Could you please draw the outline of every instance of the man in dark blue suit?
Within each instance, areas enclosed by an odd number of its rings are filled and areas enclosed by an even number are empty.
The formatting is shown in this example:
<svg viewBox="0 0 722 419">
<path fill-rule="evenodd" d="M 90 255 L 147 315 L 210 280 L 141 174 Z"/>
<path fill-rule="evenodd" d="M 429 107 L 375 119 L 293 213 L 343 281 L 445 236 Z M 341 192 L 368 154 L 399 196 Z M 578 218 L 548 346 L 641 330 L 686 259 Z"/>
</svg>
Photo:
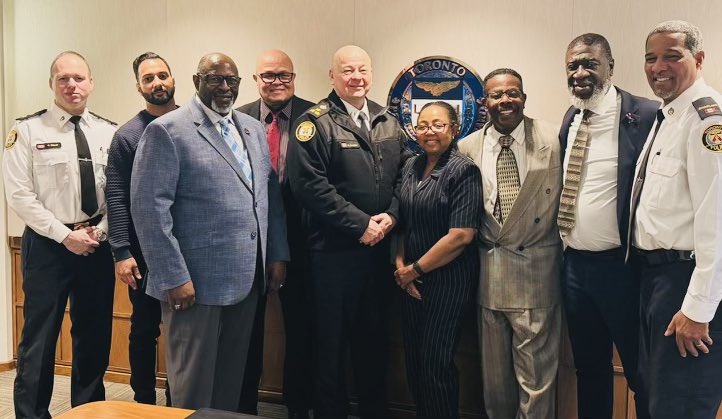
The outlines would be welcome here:
<svg viewBox="0 0 722 419">
<path fill-rule="evenodd" d="M 567 47 L 565 65 L 572 105 L 564 117 L 559 136 L 563 156 L 564 186 L 561 198 L 558 223 L 565 246 L 563 272 L 563 295 L 577 376 L 578 413 L 580 418 L 612 418 L 613 386 L 612 344 L 616 346 L 630 387 L 636 394 L 637 418 L 649 418 L 646 400 L 641 390 L 637 372 L 639 327 L 639 283 L 635 281 L 625 261 L 628 238 L 629 204 L 635 164 L 655 118 L 658 102 L 632 95 L 612 85 L 614 62 L 608 41 L 601 35 L 589 33 L 576 37 Z"/>
<path fill-rule="evenodd" d="M 286 159 L 289 139 L 293 121 L 314 104 L 295 95 L 295 76 L 293 64 L 289 56 L 280 50 L 264 51 L 258 58 L 254 78 L 258 87 L 260 98 L 236 109 L 258 120 L 264 125 L 273 167 L 279 178 L 287 220 L 288 243 L 291 257 L 285 286 L 278 291 L 282 307 L 285 336 L 285 352 L 283 372 L 283 397 L 291 419 L 309 418 L 308 412 L 313 402 L 312 385 L 313 381 L 311 360 L 310 311 L 306 296 L 307 282 L 305 275 L 305 262 L 307 258 L 305 247 L 306 236 L 302 228 L 301 211 L 291 192 L 286 171 Z M 261 377 L 263 362 L 264 322 L 265 318 L 266 298 L 261 296 L 258 304 L 250 345 L 239 409 L 240 413 L 257 414 L 258 388 Z"/>
</svg>

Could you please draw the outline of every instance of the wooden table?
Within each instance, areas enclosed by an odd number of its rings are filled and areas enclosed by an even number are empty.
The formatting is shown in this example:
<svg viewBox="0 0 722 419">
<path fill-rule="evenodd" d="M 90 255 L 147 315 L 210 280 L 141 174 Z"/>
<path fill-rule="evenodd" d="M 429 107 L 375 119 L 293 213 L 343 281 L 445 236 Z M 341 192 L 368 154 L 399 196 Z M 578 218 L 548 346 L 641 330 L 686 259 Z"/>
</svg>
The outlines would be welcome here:
<svg viewBox="0 0 722 419">
<path fill-rule="evenodd" d="M 175 408 L 119 401 L 100 401 L 86 404 L 76 407 L 62 414 L 57 416 L 57 418 L 68 419 L 174 419 L 184 419 L 193 413 L 193 410 Z"/>
</svg>

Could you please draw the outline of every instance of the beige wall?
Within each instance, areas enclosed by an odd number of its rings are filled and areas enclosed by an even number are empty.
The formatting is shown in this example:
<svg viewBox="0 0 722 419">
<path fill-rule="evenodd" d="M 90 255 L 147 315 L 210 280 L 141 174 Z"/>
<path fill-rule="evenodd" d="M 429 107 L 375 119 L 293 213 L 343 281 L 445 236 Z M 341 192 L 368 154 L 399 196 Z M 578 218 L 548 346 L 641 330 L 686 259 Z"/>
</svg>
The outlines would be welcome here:
<svg viewBox="0 0 722 419">
<path fill-rule="evenodd" d="M 577 34 L 592 31 L 608 36 L 616 60 L 615 83 L 636 94 L 651 96 L 642 71 L 644 38 L 649 28 L 658 21 L 674 18 L 688 19 L 702 28 L 708 55 L 704 68 L 707 81 L 722 90 L 722 31 L 719 27 L 722 5 L 719 0 L 614 0 L 598 2 L 583 0 L 508 0 L 504 1 L 462 0 L 445 2 L 422 0 L 276 0 L 267 2 L 220 0 L 205 3 L 194 0 L 4 0 L 5 133 L 14 118 L 48 107 L 52 96 L 47 84 L 49 62 L 59 51 L 72 48 L 86 55 L 93 69 L 96 88 L 89 104 L 93 110 L 122 124 L 143 105 L 134 87 L 131 62 L 141 51 L 154 50 L 167 58 L 177 79 L 177 101 L 184 104 L 193 93 L 191 78 L 199 57 L 206 52 L 224 51 L 235 59 L 243 79 L 237 105 L 257 98 L 252 78 L 255 56 L 264 49 L 276 47 L 286 50 L 296 63 L 298 94 L 315 101 L 328 94 L 327 70 L 331 53 L 342 44 L 355 43 L 367 49 L 374 62 L 374 86 L 369 97 L 385 104 L 390 85 L 400 70 L 418 58 L 429 55 L 447 55 L 465 61 L 482 76 L 501 65 L 515 68 L 523 75 L 528 96 L 527 113 L 554 122 L 560 121 L 567 104 L 562 58 L 567 44 Z M 23 224 L 12 214 L 7 225 L 9 235 L 20 235 Z"/>
</svg>

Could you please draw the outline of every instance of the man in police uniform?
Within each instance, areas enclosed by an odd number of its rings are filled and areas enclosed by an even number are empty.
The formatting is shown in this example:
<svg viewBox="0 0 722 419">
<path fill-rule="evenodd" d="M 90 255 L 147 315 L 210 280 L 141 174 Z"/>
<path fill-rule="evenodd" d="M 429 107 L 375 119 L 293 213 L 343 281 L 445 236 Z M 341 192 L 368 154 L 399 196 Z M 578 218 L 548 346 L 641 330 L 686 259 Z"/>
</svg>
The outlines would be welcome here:
<svg viewBox="0 0 722 419">
<path fill-rule="evenodd" d="M 387 235 L 394 226 L 398 208 L 393 192 L 401 166 L 405 137 L 399 124 L 384 108 L 366 98 L 372 82 L 372 70 L 369 56 L 363 49 L 351 45 L 340 48 L 334 55 L 329 75 L 333 90 L 328 97 L 302 115 L 295 123 L 294 138 L 289 145 L 287 165 L 291 188 L 304 212 L 303 216 L 308 235 L 310 277 L 314 293 L 313 306 L 316 324 L 315 339 L 318 355 L 314 417 L 319 419 L 346 417 L 347 407 L 344 360 L 346 347 L 350 342 L 361 418 L 376 418 L 385 416 L 386 328 L 386 307 L 392 279 Z"/>
<path fill-rule="evenodd" d="M 78 52 L 66 51 L 57 56 L 51 66 L 49 84 L 56 98 L 50 108 L 18 120 L 7 137 L 3 162 L 4 183 L 8 204 L 27 225 L 22 238 L 22 263 L 23 289 L 25 297 L 23 330 L 18 349 L 17 374 L 14 389 L 15 412 L 17 418 L 49 418 L 48 406 L 52 395 L 55 347 L 68 297 L 70 301 L 71 334 L 73 341 L 71 388 L 71 406 L 104 399 L 105 393 L 102 379 L 108 363 L 111 335 L 114 280 L 111 252 L 106 240 L 107 224 L 104 195 L 107 152 L 116 124 L 87 111 L 86 102 L 93 89 L 93 81 L 87 61 Z"/>
<path fill-rule="evenodd" d="M 656 418 L 713 419 L 722 399 L 722 330 L 722 314 L 718 308 L 722 295 L 722 271 L 714 259 L 719 257 L 719 163 L 722 158 L 722 128 L 721 95 L 703 82 L 701 71 L 705 56 L 699 29 L 684 21 L 667 21 L 659 24 L 650 31 L 646 41 L 645 70 L 650 87 L 664 103 L 658 111 L 657 121 L 638 160 L 631 202 L 631 235 L 633 265 L 641 280 L 641 326 L 640 369 L 649 397 L 651 417 Z"/>
</svg>

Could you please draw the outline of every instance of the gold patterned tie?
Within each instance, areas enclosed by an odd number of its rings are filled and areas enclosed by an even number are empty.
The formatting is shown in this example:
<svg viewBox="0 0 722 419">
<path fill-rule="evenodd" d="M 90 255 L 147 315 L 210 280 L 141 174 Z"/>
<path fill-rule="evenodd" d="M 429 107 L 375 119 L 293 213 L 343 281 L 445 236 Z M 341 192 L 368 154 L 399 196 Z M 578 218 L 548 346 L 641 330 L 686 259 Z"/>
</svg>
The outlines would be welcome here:
<svg viewBox="0 0 722 419">
<path fill-rule="evenodd" d="M 568 235 L 575 225 L 575 211 L 582 173 L 589 137 L 589 122 L 590 110 L 584 110 L 581 123 L 578 130 L 569 155 L 568 163 L 560 203 L 557 222 L 561 235 L 564 236 Z"/>
<path fill-rule="evenodd" d="M 502 148 L 498 157 L 496 166 L 497 184 L 497 197 L 494 208 L 494 216 L 499 223 L 503 225 L 518 195 L 520 188 L 520 179 L 517 164 L 514 154 L 510 147 L 515 138 L 505 135 L 500 137 L 499 142 Z"/>
</svg>

